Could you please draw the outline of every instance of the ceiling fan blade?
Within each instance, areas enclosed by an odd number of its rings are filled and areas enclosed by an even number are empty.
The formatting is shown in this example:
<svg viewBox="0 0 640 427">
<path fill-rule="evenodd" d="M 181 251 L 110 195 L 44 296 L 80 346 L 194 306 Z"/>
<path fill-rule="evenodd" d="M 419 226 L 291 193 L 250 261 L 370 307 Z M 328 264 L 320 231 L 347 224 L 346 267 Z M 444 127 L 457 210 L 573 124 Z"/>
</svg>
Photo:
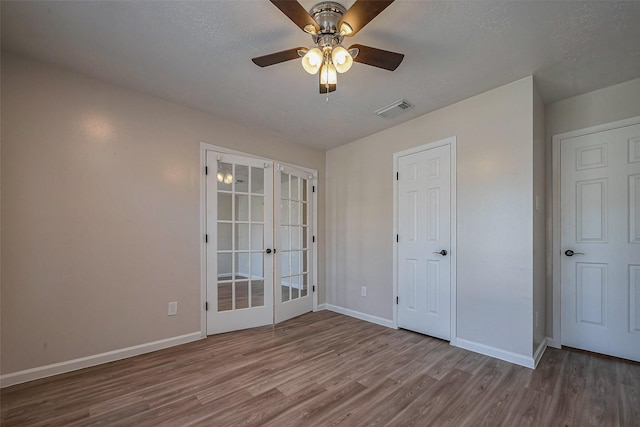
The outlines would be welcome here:
<svg viewBox="0 0 640 427">
<path fill-rule="evenodd" d="M 343 23 L 347 23 L 352 31 L 345 34 L 347 36 L 353 36 L 358 32 L 393 2 L 395 0 L 357 0 L 347 11 L 342 17 L 338 23 L 337 29 L 341 29 Z"/>
<path fill-rule="evenodd" d="M 352 46 L 348 49 L 358 48 L 359 52 L 353 61 L 388 70 L 393 71 L 398 67 L 404 58 L 404 54 L 402 54 L 357 44 Z"/>
<path fill-rule="evenodd" d="M 257 66 L 264 67 L 273 65 L 291 60 L 300 58 L 298 51 L 307 49 L 303 47 L 297 47 L 299 48 L 294 48 L 254 58 L 251 59 Z"/>
<path fill-rule="evenodd" d="M 297 0 L 270 0 L 274 5 L 295 23 L 302 31 L 310 32 L 304 28 L 312 25 L 316 32 L 319 31 L 320 27 L 313 18 Z"/>
</svg>

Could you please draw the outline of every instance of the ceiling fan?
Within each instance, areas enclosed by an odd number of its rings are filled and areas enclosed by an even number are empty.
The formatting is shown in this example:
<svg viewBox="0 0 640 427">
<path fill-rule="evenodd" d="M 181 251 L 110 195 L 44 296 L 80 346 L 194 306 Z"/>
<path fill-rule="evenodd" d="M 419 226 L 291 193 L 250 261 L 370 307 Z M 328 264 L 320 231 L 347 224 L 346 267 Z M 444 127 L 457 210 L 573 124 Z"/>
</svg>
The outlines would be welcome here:
<svg viewBox="0 0 640 427">
<path fill-rule="evenodd" d="M 350 69 L 354 61 L 394 72 L 402 61 L 405 55 L 358 44 L 357 43 L 346 49 L 342 44 L 343 38 L 353 36 L 391 4 L 395 0 L 357 0 L 348 10 L 339 3 L 331 1 L 320 2 L 312 7 L 308 13 L 297 0 L 269 0 L 300 28 L 312 36 L 314 45 L 312 48 L 298 47 L 254 58 L 251 59 L 257 66 L 264 67 L 295 59 L 302 57 L 302 66 L 310 74 L 319 74 L 319 92 L 323 94 L 335 91 L 337 84 L 337 73 L 344 73 Z"/>
</svg>

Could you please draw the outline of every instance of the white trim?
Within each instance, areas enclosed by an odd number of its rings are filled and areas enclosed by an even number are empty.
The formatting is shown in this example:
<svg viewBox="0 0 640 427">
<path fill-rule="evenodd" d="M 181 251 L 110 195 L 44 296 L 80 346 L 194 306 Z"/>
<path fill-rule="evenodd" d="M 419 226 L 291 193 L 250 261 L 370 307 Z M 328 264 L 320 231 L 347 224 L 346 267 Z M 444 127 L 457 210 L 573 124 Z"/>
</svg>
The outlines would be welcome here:
<svg viewBox="0 0 640 427">
<path fill-rule="evenodd" d="M 552 311 L 553 329 L 552 337 L 548 338 L 548 345 L 555 348 L 561 348 L 562 339 L 561 334 L 561 255 L 561 193 L 560 170 L 561 165 L 560 152 L 561 144 L 563 140 L 635 125 L 640 123 L 640 116 L 627 119 L 599 125 L 555 135 L 552 138 L 552 254 L 552 292 L 553 298 Z"/>
<path fill-rule="evenodd" d="M 463 339 L 458 337 L 455 346 L 461 348 L 478 353 L 492 357 L 532 369 L 535 369 L 535 363 L 533 357 L 523 355 L 507 351 L 490 346 Z"/>
<path fill-rule="evenodd" d="M 235 275 L 235 280 L 256 280 L 264 278 L 262 277 L 264 276 L 253 275 L 252 274 L 250 278 L 247 272 L 237 272 L 239 273 Z M 218 278 L 225 277 L 229 277 L 229 273 L 219 273 L 217 276 Z M 232 279 L 228 279 L 229 283 Z"/>
<path fill-rule="evenodd" d="M 318 312 L 318 296 L 319 292 L 318 273 L 318 243 L 319 239 L 318 232 L 318 201 L 319 185 L 317 176 L 317 172 L 313 175 L 312 186 L 316 189 L 312 193 L 311 201 L 312 203 L 313 214 L 311 228 L 312 226 L 312 235 L 315 236 L 315 242 L 310 243 L 313 253 L 311 263 L 313 279 L 313 285 L 315 286 L 315 290 L 313 293 L 313 310 Z"/>
<path fill-rule="evenodd" d="M 548 345 L 548 338 L 545 337 L 541 342 L 538 347 L 534 353 L 534 370 L 536 366 L 537 367 Z"/>
<path fill-rule="evenodd" d="M 557 349 L 561 349 L 561 345 L 559 341 L 557 341 L 550 337 L 548 337 L 546 338 L 547 342 L 547 346 L 550 347 Z"/>
<path fill-rule="evenodd" d="M 20 371 L 0 376 L 0 388 L 8 387 L 14 385 L 31 381 L 85 368 L 115 361 L 159 350 L 184 344 L 205 338 L 201 332 L 197 331 L 192 333 L 138 345 L 126 348 L 66 361 Z"/>
<path fill-rule="evenodd" d="M 397 328 L 392 320 L 386 319 L 372 315 L 341 307 L 330 304 L 323 304 L 324 309 L 359 319 L 365 321 L 383 326 L 394 329 L 398 329 Z"/>
<path fill-rule="evenodd" d="M 200 290 L 201 297 L 200 312 L 200 330 L 202 335 L 206 337 L 207 325 L 206 312 L 205 307 L 207 299 L 206 297 L 207 293 L 206 285 L 207 281 L 207 257 L 205 237 L 207 232 L 206 227 L 206 177 L 205 173 L 206 163 L 206 153 L 208 149 L 208 144 L 200 143 L 200 165 L 201 169 L 200 178 L 200 249 L 200 273 L 201 277 Z"/>
<path fill-rule="evenodd" d="M 318 173 L 316 170 L 291 164 L 270 158 L 269 157 L 256 155 L 219 146 L 204 142 L 200 142 L 201 151 L 214 151 L 218 153 L 232 155 L 247 157 L 258 160 L 265 160 L 280 165 L 310 174 L 316 178 Z M 206 157 L 201 158 L 201 166 L 206 164 Z"/>
<path fill-rule="evenodd" d="M 451 259 L 450 270 L 450 301 L 451 305 L 450 322 L 450 343 L 456 346 L 457 338 L 457 266 L 456 262 L 457 252 L 457 197 L 456 195 L 457 183 L 456 179 L 457 175 L 456 166 L 457 162 L 456 155 L 456 151 L 457 136 L 452 136 L 447 138 L 402 151 L 393 154 L 393 232 L 392 236 L 393 264 L 393 327 L 397 329 L 397 313 L 398 307 L 396 303 L 396 299 L 398 295 L 398 288 L 397 277 L 398 273 L 397 258 L 398 245 L 395 237 L 398 233 L 398 180 L 395 178 L 398 171 L 398 162 L 400 157 L 417 153 L 443 146 L 450 146 L 451 165 L 450 172 L 450 239 L 451 239 L 449 251 Z"/>
<path fill-rule="evenodd" d="M 451 202 L 450 211 L 451 222 L 450 229 L 450 249 L 451 261 L 450 284 L 451 288 L 450 292 L 451 304 L 451 322 L 450 343 L 455 346 L 457 342 L 457 178 L 457 144 L 457 139 L 455 136 L 450 138 L 451 149 L 450 190 L 450 198 Z"/>
<path fill-rule="evenodd" d="M 561 220 L 560 213 L 560 145 L 556 135 L 552 140 L 552 258 L 552 295 L 553 299 L 552 304 L 552 339 L 561 349 L 561 301 L 560 296 L 561 292 L 560 281 L 561 272 L 560 243 L 560 224 Z"/>
<path fill-rule="evenodd" d="M 320 311 L 328 309 L 327 308 L 325 303 L 321 303 L 323 304 L 316 304 L 318 305 L 314 307 L 314 312 L 316 311 Z"/>
</svg>

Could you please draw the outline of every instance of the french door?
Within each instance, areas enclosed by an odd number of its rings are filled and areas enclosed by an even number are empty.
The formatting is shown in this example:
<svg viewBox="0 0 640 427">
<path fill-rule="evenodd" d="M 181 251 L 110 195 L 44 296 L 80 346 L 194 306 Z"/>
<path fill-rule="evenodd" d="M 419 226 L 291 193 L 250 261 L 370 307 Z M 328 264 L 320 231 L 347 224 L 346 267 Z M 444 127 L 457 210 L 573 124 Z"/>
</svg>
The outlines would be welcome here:
<svg viewBox="0 0 640 427">
<path fill-rule="evenodd" d="M 206 201 L 207 211 L 206 219 L 207 227 L 207 333 L 211 334 L 259 326 L 272 323 L 273 317 L 273 165 L 261 160 L 207 151 Z"/>
<path fill-rule="evenodd" d="M 312 176 L 305 172 L 294 168 L 278 165 L 275 194 L 275 199 L 279 206 L 276 224 L 278 232 L 277 241 L 278 250 L 277 257 L 280 261 L 276 267 L 276 275 L 278 279 L 275 292 L 275 323 L 300 315 L 311 310 L 313 302 L 311 288 L 312 266 L 311 250 L 313 241 L 311 222 L 312 216 L 311 202 L 312 184 Z"/>
<path fill-rule="evenodd" d="M 206 151 L 206 230 L 207 235 L 206 250 L 206 315 L 207 335 L 266 325 L 285 320 L 312 310 L 313 304 L 311 282 L 313 277 L 311 237 L 312 201 L 310 197 L 312 177 L 309 173 L 261 159 Z"/>
</svg>

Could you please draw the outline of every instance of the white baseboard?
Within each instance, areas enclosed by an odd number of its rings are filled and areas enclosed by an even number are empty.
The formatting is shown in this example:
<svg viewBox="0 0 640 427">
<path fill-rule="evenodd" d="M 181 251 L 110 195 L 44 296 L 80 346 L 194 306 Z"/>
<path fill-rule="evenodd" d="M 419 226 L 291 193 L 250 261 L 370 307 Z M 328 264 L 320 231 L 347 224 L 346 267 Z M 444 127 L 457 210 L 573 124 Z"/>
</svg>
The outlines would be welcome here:
<svg viewBox="0 0 640 427">
<path fill-rule="evenodd" d="M 455 346 L 502 360 L 522 366 L 535 369 L 534 358 L 496 348 L 459 338 L 457 338 L 455 342 Z"/>
<path fill-rule="evenodd" d="M 329 304 L 323 304 L 324 308 L 330 311 L 356 318 L 362 320 L 366 321 L 390 328 L 397 329 L 394 324 L 392 320 L 386 319 L 349 309 Z"/>
<path fill-rule="evenodd" d="M 315 309 L 314 311 L 319 311 L 326 310 L 326 303 L 321 303 L 323 304 L 318 304 Z"/>
<path fill-rule="evenodd" d="M 547 337 L 547 346 L 558 349 L 561 349 L 561 345 L 560 342 L 550 337 Z"/>
<path fill-rule="evenodd" d="M 536 366 L 537 367 L 547 347 L 547 339 L 549 338 L 544 338 L 541 342 L 536 350 L 534 354 L 534 370 Z"/>
<path fill-rule="evenodd" d="M 205 337 L 200 331 L 183 335 L 112 351 L 48 365 L 7 374 L 0 376 L 0 388 L 3 388 L 22 383 L 89 367 L 127 358 L 154 351 L 183 344 L 201 339 Z"/>
</svg>

